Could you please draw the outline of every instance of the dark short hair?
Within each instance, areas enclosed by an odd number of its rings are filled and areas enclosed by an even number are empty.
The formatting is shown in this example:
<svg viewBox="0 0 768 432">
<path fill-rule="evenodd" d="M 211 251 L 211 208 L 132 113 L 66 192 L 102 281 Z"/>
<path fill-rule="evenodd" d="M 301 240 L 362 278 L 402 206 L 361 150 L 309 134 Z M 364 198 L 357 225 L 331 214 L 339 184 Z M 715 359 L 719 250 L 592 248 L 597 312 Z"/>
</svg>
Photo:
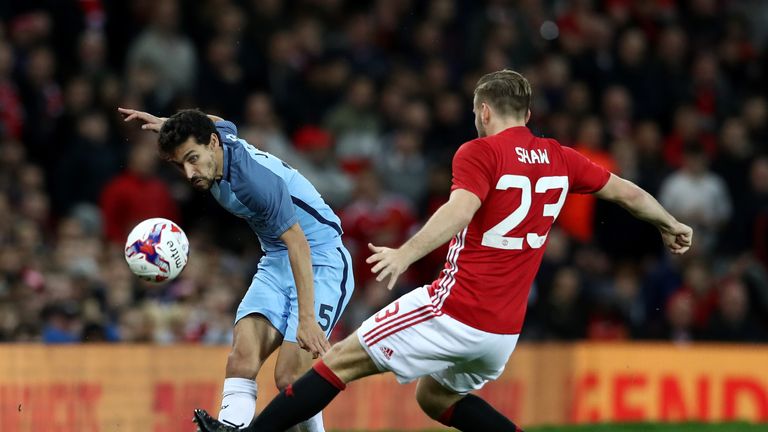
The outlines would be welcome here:
<svg viewBox="0 0 768 432">
<path fill-rule="evenodd" d="M 477 99 L 478 103 L 484 102 L 491 106 L 498 113 L 503 116 L 514 116 L 520 118 L 524 118 L 530 108 L 532 93 L 531 85 L 525 77 L 521 74 L 511 70 L 506 69 L 489 73 L 480 78 L 476 86 L 474 93 Z"/>
<path fill-rule="evenodd" d="M 213 132 L 220 137 L 214 123 L 206 114 L 199 110 L 195 109 L 186 109 L 178 112 L 167 119 L 164 123 L 159 134 L 158 141 L 161 154 L 168 156 L 172 154 L 177 148 L 191 137 L 198 143 L 202 145 L 207 145 L 210 141 L 210 137 Z"/>
</svg>

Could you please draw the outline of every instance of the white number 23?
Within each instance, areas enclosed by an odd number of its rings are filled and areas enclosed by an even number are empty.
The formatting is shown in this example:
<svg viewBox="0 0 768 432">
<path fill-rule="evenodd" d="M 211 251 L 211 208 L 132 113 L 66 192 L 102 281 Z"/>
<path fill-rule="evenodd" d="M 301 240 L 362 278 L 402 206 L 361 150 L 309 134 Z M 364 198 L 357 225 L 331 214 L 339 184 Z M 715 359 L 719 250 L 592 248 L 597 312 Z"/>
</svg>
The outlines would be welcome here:
<svg viewBox="0 0 768 432">
<path fill-rule="evenodd" d="M 521 199 L 520 206 L 499 223 L 483 234 L 482 245 L 493 248 L 511 250 L 523 250 L 523 237 L 506 237 L 505 235 L 517 227 L 525 218 L 528 214 L 532 200 L 531 182 L 528 177 L 517 175 L 503 175 L 497 183 L 496 189 L 503 190 L 514 188 L 521 190 Z M 547 176 L 539 178 L 535 186 L 535 193 L 542 193 L 554 189 L 561 189 L 560 195 L 556 203 L 543 205 L 543 216 L 556 219 L 565 201 L 569 187 L 567 176 Z M 548 230 L 546 234 L 527 233 L 525 239 L 531 248 L 538 249 L 543 245 L 548 235 Z"/>
</svg>

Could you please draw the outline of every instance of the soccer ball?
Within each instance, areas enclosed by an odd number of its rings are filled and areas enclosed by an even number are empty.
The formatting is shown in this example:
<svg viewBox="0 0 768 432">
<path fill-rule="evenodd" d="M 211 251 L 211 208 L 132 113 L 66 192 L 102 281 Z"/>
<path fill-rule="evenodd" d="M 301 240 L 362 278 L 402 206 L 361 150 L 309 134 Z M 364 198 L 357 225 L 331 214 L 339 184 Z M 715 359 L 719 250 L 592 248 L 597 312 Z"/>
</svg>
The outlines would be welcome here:
<svg viewBox="0 0 768 432">
<path fill-rule="evenodd" d="M 189 242 L 184 232 L 172 221 L 162 218 L 151 218 L 141 222 L 129 233 L 125 247 L 125 258 L 131 271 L 141 279 L 151 282 L 158 283 L 174 279 L 181 273 L 187 262 L 189 250 Z"/>
</svg>

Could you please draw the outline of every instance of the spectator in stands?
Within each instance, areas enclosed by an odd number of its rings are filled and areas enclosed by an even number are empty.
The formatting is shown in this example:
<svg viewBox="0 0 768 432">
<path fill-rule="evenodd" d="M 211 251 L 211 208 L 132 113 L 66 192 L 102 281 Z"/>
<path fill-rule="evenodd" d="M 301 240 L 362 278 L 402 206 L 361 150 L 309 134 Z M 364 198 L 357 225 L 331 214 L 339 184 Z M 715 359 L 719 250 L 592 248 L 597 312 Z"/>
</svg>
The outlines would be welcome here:
<svg viewBox="0 0 768 432">
<path fill-rule="evenodd" d="M 147 69 L 157 77 L 156 85 L 152 88 L 152 92 L 157 98 L 159 104 L 164 108 L 175 97 L 188 93 L 194 88 L 197 71 L 197 57 L 196 50 L 189 38 L 180 31 L 179 5 L 177 0 L 159 0 L 154 3 L 150 15 L 150 24 L 134 41 L 128 53 L 128 70 L 129 74 L 137 72 L 139 68 Z"/>
<path fill-rule="evenodd" d="M 567 232 L 578 240 L 585 243 L 590 242 L 593 237 L 595 218 L 594 220 L 596 197 L 589 195 L 571 195 L 563 207 L 558 218 L 559 225 Z M 591 117 L 583 120 L 579 129 L 574 149 L 611 172 L 617 172 L 617 166 L 611 155 L 603 149 L 603 129 L 600 120 L 596 117 Z"/>
<path fill-rule="evenodd" d="M 71 301 L 52 304 L 44 309 L 41 317 L 44 322 L 42 333 L 43 343 L 60 344 L 75 343 L 81 340 L 80 335 L 83 325 L 79 318 L 80 313 L 78 304 Z"/>
<path fill-rule="evenodd" d="M 79 66 L 79 73 L 87 77 L 92 82 L 98 86 L 106 79 L 112 78 L 113 73 L 107 62 L 107 47 L 108 43 L 104 34 L 98 30 L 85 30 L 79 38 L 78 50 Z"/>
<path fill-rule="evenodd" d="M 197 91 L 198 99 L 206 112 L 216 113 L 222 117 L 232 121 L 238 122 L 242 116 L 242 109 L 247 93 L 244 70 L 238 61 L 238 47 L 236 39 L 220 36 L 210 41 L 206 48 L 205 62 L 201 68 Z"/>
<path fill-rule="evenodd" d="M 645 323 L 647 321 L 646 310 L 646 305 L 642 295 L 642 288 L 639 278 L 637 266 L 630 264 L 624 264 L 618 268 L 614 276 L 613 283 L 614 301 L 626 331 L 626 335 L 632 338 L 639 338 L 644 336 L 646 332 Z"/>
<path fill-rule="evenodd" d="M 756 256 L 763 264 L 768 269 L 768 158 L 762 156 L 753 162 L 750 173 L 751 188 L 751 192 L 746 205 L 742 211 L 742 216 L 737 219 L 743 222 L 739 226 L 745 229 L 740 231 L 744 240 L 743 244 L 750 245 Z"/>
<path fill-rule="evenodd" d="M 700 335 L 704 333 L 713 313 L 718 306 L 718 294 L 709 264 L 700 259 L 693 259 L 687 262 L 683 269 L 683 283 L 678 289 L 676 294 L 682 292 L 688 294 L 691 305 L 692 322 L 691 323 L 693 329 Z"/>
<path fill-rule="evenodd" d="M 659 338 L 679 344 L 686 344 L 698 339 L 698 335 L 694 333 L 693 324 L 693 300 L 690 292 L 680 291 L 669 298 L 665 310 L 666 321 L 664 329 L 662 333 L 656 336 Z"/>
<path fill-rule="evenodd" d="M 404 197 L 392 193 L 385 190 L 380 178 L 373 169 L 365 169 L 356 176 L 354 198 L 342 211 L 341 218 L 349 249 L 353 258 L 353 268 L 358 282 L 363 289 L 374 277 L 367 267 L 365 260 L 368 255 L 368 243 L 387 246 L 394 246 L 405 241 L 416 221 L 414 212 L 410 204 Z"/>
<path fill-rule="evenodd" d="M 293 135 L 293 144 L 300 153 L 303 159 L 292 158 L 297 168 L 315 187 L 329 205 L 334 208 L 339 208 L 349 201 L 353 186 L 349 177 L 340 169 L 339 162 L 335 157 L 334 148 L 334 137 L 327 131 L 315 126 L 304 126 Z"/>
<path fill-rule="evenodd" d="M 63 111 L 63 98 L 60 84 L 56 80 L 56 73 L 57 61 L 52 51 L 46 47 L 40 46 L 29 53 L 25 67 L 25 78 L 22 82 L 21 93 L 24 105 L 25 117 L 24 124 L 25 128 L 23 135 L 30 159 L 37 162 L 48 162 L 48 152 L 55 143 L 54 134 L 57 120 Z"/>
<path fill-rule="evenodd" d="M 715 122 L 736 109 L 730 83 L 721 76 L 718 58 L 712 53 L 703 51 L 696 56 L 691 68 L 692 72 L 692 79 L 690 83 L 690 91 L 697 111 L 708 130 L 712 130 Z"/>
<path fill-rule="evenodd" d="M 216 208 L 210 196 L 193 194 L 177 185 L 161 186 L 165 166 L 157 169 L 143 138 L 121 128 L 113 107 L 127 100 L 152 112 L 205 105 L 242 121 L 239 135 L 304 172 L 336 207 L 344 208 L 344 227 L 358 251 L 355 264 L 360 289 L 336 330 L 352 329 L 391 295 L 369 279 L 365 245 L 372 238 L 395 244 L 444 202 L 450 192 L 450 160 L 459 145 L 477 136 L 468 107 L 478 78 L 487 69 L 509 67 L 526 73 L 534 89 L 533 131 L 574 146 L 609 169 L 618 169 L 670 206 L 679 218 L 699 225 L 695 246 L 701 262 L 677 262 L 661 252 L 657 238 L 613 205 L 589 204 L 579 210 L 579 197 L 571 197 L 548 237 L 548 248 L 531 297 L 527 339 L 651 337 L 671 340 L 720 339 L 759 340 L 751 333 L 768 334 L 768 245 L 768 105 L 766 101 L 763 2 L 650 2 L 642 8 L 625 1 L 600 2 L 526 2 L 525 8 L 508 1 L 243 1 L 187 2 L 160 0 L 153 2 L 55 2 L 0 2 L 0 340 L 104 339 L 156 343 L 187 341 L 230 343 L 224 312 L 261 254 L 245 226 L 220 223 L 223 213 L 188 211 L 201 206 Z M 160 214 L 182 221 L 193 244 L 190 264 L 178 280 L 150 290 L 126 270 L 121 241 L 135 220 Z M 419 280 L 433 278 L 444 265 L 446 246 L 421 260 L 410 275 Z M 76 304 L 77 317 L 60 305 Z M 98 199 L 104 218 L 93 208 Z"/>
<path fill-rule="evenodd" d="M 662 150 L 661 132 L 657 123 L 645 120 L 636 124 L 633 135 L 633 140 L 637 150 L 638 164 L 637 168 L 638 174 L 637 184 L 652 194 L 657 194 L 663 179 L 669 174 L 669 168 L 663 159 Z"/>
<path fill-rule="evenodd" d="M 677 25 L 671 25 L 660 31 L 655 52 L 656 60 L 656 78 L 653 83 L 659 88 L 656 92 L 659 98 L 659 110 L 657 118 L 662 119 L 662 127 L 666 128 L 670 126 L 676 109 L 686 97 L 689 79 L 689 71 L 687 65 L 689 55 L 688 38 L 684 29 Z"/>
<path fill-rule="evenodd" d="M 566 340 L 575 340 L 584 338 L 586 334 L 587 312 L 583 301 L 584 297 L 581 289 L 579 273 L 574 268 L 564 267 L 555 273 L 550 293 L 543 301 L 545 302 L 543 314 L 544 326 L 544 336 L 549 339 Z"/>
<path fill-rule="evenodd" d="M 324 121 L 324 126 L 336 137 L 337 145 L 337 153 L 342 159 L 365 160 L 378 156 L 380 152 L 379 136 L 381 125 L 381 121 L 375 109 L 377 98 L 374 82 L 370 78 L 363 76 L 358 76 L 351 81 L 347 89 L 344 101 L 330 110 Z"/>
<path fill-rule="evenodd" d="M 632 133 L 633 117 L 633 109 L 631 97 L 627 89 L 621 86 L 612 86 L 607 88 L 603 96 L 602 105 L 602 115 L 605 125 L 604 127 L 610 140 L 622 139 L 630 137 Z"/>
<path fill-rule="evenodd" d="M 682 165 L 684 150 L 689 147 L 700 146 L 709 157 L 713 157 L 716 153 L 717 149 L 716 139 L 714 135 L 704 130 L 702 126 L 703 120 L 695 108 L 690 105 L 680 105 L 674 113 L 674 121 L 671 133 L 666 136 L 664 143 L 664 157 L 668 165 L 672 167 L 677 168 Z"/>
<path fill-rule="evenodd" d="M 760 146 L 761 152 L 765 153 L 768 149 L 768 103 L 764 97 L 758 96 L 751 96 L 742 104 L 742 117 L 749 131 L 750 140 L 754 143 Z"/>
<path fill-rule="evenodd" d="M 664 180 L 659 193 L 660 201 L 670 213 L 681 220 L 686 220 L 698 233 L 698 246 L 693 247 L 705 253 L 712 253 L 716 245 L 717 237 L 721 229 L 731 215 L 732 211 L 731 200 L 725 183 L 719 176 L 708 169 L 708 159 L 701 145 L 691 144 L 685 148 L 683 156 L 682 167 Z"/>
<path fill-rule="evenodd" d="M 325 125 L 337 136 L 337 154 L 343 164 L 358 166 L 362 163 L 368 163 L 381 155 L 382 151 L 380 134 L 381 120 L 379 115 L 374 109 L 378 97 L 373 83 L 370 79 L 363 77 L 358 77 L 350 84 L 344 101 L 329 112 L 325 119 Z"/>
<path fill-rule="evenodd" d="M 131 229 L 140 221 L 153 217 L 164 217 L 182 224 L 180 213 L 166 182 L 162 181 L 156 174 L 157 160 L 157 147 L 154 141 L 155 137 L 146 132 L 141 135 L 138 141 L 133 144 L 128 155 L 127 169 L 104 186 L 99 202 L 104 223 L 104 234 L 107 240 L 119 245 L 123 245 Z"/>
<path fill-rule="evenodd" d="M 422 151 L 429 160 L 439 160 L 450 159 L 461 144 L 475 138 L 476 130 L 466 122 L 467 115 L 466 106 L 460 94 L 448 91 L 437 95 L 434 100 L 434 117 L 429 131 L 425 138 L 425 142 Z"/>
<path fill-rule="evenodd" d="M 62 214 L 66 213 L 71 207 L 80 202 L 97 203 L 104 185 L 120 171 L 122 148 L 113 140 L 105 114 L 100 111 L 89 111 L 80 116 L 76 121 L 76 134 L 70 148 L 57 162 L 53 180 L 53 192 L 56 210 Z"/>
<path fill-rule="evenodd" d="M 239 129 L 241 134 L 254 137 L 253 141 L 245 139 L 257 147 L 261 150 L 271 153 L 290 164 L 295 164 L 296 154 L 284 131 L 283 126 L 276 112 L 270 96 L 260 91 L 249 95 L 246 100 L 244 111 L 244 120 Z"/>
<path fill-rule="evenodd" d="M 743 282 L 738 279 L 733 278 L 723 282 L 719 289 L 719 307 L 713 314 L 708 324 L 707 339 L 717 341 L 740 342 L 756 342 L 764 340 L 765 336 L 754 319 L 750 310 L 748 291 Z"/>
<path fill-rule="evenodd" d="M 421 150 L 422 144 L 422 136 L 412 130 L 401 129 L 394 131 L 382 155 L 378 160 L 377 170 L 387 189 L 406 198 L 412 203 L 417 203 L 421 201 L 426 190 L 426 179 L 424 174 L 427 170 L 427 162 Z"/>
<path fill-rule="evenodd" d="M 15 64 L 15 58 L 12 51 L 12 47 L 4 41 L 0 40 L 0 136 L 4 136 L 8 138 L 20 139 L 24 126 L 24 109 L 18 87 L 12 78 Z"/>
<path fill-rule="evenodd" d="M 746 207 L 750 189 L 749 172 L 754 156 L 753 146 L 749 139 L 748 131 L 744 122 L 739 117 L 733 117 L 725 120 L 721 128 L 720 135 L 718 157 L 712 162 L 712 171 L 721 177 L 726 184 L 734 209 L 741 209 Z M 722 252 L 732 254 L 740 250 L 743 245 L 738 244 L 739 239 L 731 234 L 740 230 L 736 225 L 738 217 L 733 217 L 722 232 L 720 244 Z"/>
</svg>

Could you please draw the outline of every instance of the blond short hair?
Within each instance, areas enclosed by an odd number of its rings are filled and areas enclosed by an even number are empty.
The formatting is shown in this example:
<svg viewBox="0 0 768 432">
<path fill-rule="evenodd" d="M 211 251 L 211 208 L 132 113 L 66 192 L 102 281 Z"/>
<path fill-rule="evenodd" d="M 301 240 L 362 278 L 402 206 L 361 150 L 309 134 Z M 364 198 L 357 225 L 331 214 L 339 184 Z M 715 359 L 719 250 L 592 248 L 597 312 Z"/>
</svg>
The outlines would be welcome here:
<svg viewBox="0 0 768 432">
<path fill-rule="evenodd" d="M 532 95 L 531 85 L 523 75 L 515 71 L 506 69 L 489 73 L 480 78 L 477 84 L 474 92 L 476 104 L 484 102 L 491 106 L 500 116 L 513 116 L 519 118 L 525 118 L 530 107 Z"/>
</svg>

